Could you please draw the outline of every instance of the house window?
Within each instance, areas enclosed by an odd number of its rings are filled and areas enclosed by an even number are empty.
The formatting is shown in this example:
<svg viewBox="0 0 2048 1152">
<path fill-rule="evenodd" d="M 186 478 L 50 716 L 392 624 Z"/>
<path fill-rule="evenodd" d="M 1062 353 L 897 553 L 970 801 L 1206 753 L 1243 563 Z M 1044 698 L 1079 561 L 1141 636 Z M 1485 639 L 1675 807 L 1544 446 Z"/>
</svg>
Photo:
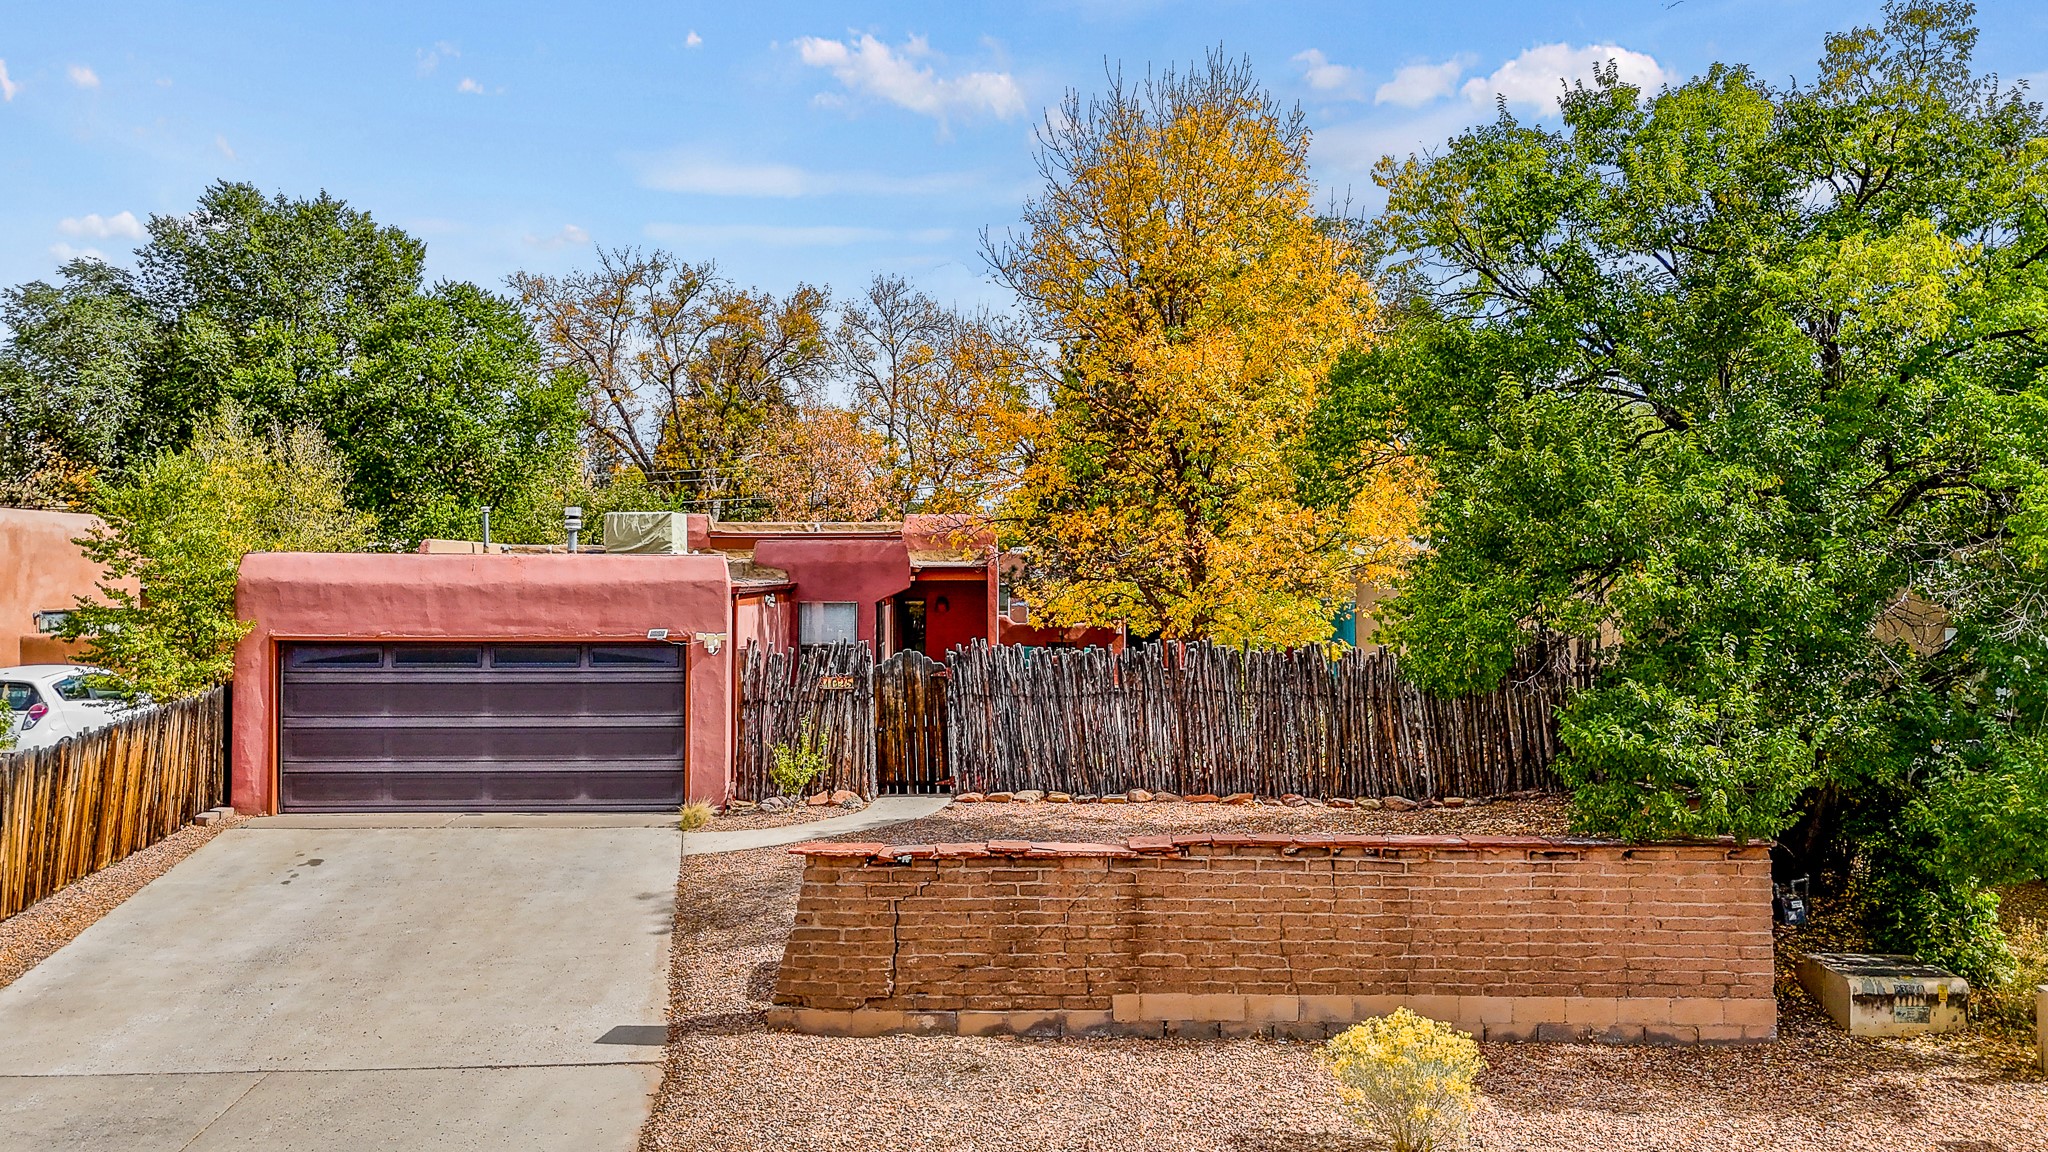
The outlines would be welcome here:
<svg viewBox="0 0 2048 1152">
<path fill-rule="evenodd" d="M 858 604 L 854 602 L 804 602 L 799 605 L 799 644 L 804 646 L 849 642 L 858 640 Z"/>
</svg>

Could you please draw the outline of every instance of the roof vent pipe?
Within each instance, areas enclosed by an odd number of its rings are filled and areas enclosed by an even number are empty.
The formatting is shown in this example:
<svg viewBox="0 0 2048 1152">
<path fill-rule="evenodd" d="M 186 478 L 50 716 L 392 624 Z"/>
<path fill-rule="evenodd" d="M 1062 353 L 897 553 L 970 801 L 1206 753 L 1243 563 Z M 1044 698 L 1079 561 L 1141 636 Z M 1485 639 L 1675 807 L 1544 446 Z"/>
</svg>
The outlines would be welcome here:
<svg viewBox="0 0 2048 1152">
<path fill-rule="evenodd" d="M 481 506 L 482 542 L 485 553 L 489 553 L 491 546 L 491 527 L 490 516 L 492 509 L 491 505 L 486 504 Z"/>
<path fill-rule="evenodd" d="M 573 553 L 577 552 L 579 531 L 582 526 L 582 510 L 580 506 L 566 506 L 564 512 L 567 535 L 568 552 Z"/>
</svg>

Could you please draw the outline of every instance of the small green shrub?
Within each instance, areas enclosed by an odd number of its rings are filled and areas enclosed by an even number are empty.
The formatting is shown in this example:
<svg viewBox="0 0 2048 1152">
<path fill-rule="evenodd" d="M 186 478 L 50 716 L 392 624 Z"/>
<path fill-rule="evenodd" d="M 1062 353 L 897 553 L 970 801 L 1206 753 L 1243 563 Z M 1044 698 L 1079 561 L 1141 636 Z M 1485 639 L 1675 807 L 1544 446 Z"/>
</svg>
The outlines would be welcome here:
<svg viewBox="0 0 2048 1152">
<path fill-rule="evenodd" d="M 1390 1143 L 1395 1152 L 1436 1152 L 1462 1144 L 1478 1096 L 1474 1081 L 1484 1067 L 1476 1042 L 1467 1034 L 1404 1009 L 1354 1026 L 1328 1041 L 1319 1055 L 1338 1080 L 1340 1095 L 1358 1123 Z"/>
<path fill-rule="evenodd" d="M 774 761 L 769 773 L 771 782 L 783 796 L 797 796 L 803 794 L 824 771 L 826 764 L 821 737 L 808 725 L 803 725 L 795 744 L 777 744 L 773 750 Z"/>
<path fill-rule="evenodd" d="M 679 825 L 682 831 L 692 831 L 706 827 L 713 821 L 714 811 L 710 805 L 702 802 L 689 802 L 681 807 L 679 815 Z"/>
</svg>

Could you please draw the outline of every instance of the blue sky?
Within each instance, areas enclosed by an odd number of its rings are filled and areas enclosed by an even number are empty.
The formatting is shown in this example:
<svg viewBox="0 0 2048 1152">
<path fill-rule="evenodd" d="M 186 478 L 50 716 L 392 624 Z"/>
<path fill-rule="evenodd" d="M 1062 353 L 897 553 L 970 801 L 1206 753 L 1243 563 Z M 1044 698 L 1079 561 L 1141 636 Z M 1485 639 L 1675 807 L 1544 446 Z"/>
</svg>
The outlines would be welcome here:
<svg viewBox="0 0 2048 1152">
<path fill-rule="evenodd" d="M 1691 76 L 1716 60 L 1748 62 L 1768 78 L 1810 77 L 1825 33 L 1880 19 L 1877 0 L 1486 0 L 1286 5 L 1156 0 L 1020 0 L 998 5 L 807 4 L 267 3 L 100 4 L 0 1 L 0 284 L 49 275 L 64 254 L 90 250 L 123 261 L 148 214 L 186 211 L 207 182 L 226 177 L 301 196 L 325 189 L 428 241 L 430 274 L 497 285 L 513 270 L 562 271 L 589 261 L 592 245 L 660 245 L 693 260 L 712 258 L 739 281 L 782 292 L 803 280 L 850 292 L 876 271 L 900 272 L 946 301 L 1000 303 L 977 253 L 980 229 L 1008 226 L 1033 184 L 1031 128 L 1067 88 L 1099 89 L 1106 60 L 1130 73 L 1196 58 L 1215 45 L 1246 56 L 1278 96 L 1303 103 L 1315 130 L 1314 173 L 1327 191 L 1372 200 L 1368 169 L 1380 153 L 1428 147 L 1489 114 L 1497 91 L 1527 115 L 1547 110 L 1559 78 L 1611 57 L 1638 79 Z M 1982 5 L 1979 66 L 2009 76 L 2048 75 L 2048 5 L 2006 0 Z"/>
</svg>

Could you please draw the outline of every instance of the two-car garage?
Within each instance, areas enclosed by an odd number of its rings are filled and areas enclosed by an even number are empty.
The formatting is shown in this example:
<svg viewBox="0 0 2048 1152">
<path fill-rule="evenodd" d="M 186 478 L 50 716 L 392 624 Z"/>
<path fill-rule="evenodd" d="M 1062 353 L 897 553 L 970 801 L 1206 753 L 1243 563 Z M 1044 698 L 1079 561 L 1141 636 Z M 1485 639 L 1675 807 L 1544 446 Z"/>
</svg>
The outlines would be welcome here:
<svg viewBox="0 0 2048 1152">
<path fill-rule="evenodd" d="M 373 644 L 283 644 L 280 649 L 279 758 L 282 811 L 475 810 L 642 810 L 678 806 L 685 794 L 686 692 L 678 649 L 665 644 L 431 643 Z"/>
</svg>

